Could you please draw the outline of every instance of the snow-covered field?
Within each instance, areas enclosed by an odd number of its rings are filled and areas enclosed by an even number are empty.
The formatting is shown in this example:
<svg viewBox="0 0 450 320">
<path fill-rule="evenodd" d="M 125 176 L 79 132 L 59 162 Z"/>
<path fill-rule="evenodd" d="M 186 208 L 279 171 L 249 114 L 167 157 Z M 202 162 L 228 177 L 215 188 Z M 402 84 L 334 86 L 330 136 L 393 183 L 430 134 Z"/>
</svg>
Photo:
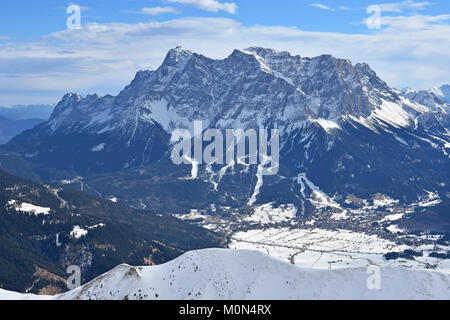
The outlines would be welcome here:
<svg viewBox="0 0 450 320">
<path fill-rule="evenodd" d="M 429 268 L 450 271 L 450 264 L 449 260 L 438 259 L 426 256 L 420 257 L 415 257 L 415 260 L 400 259 L 387 261 L 382 255 L 391 252 L 399 252 L 410 249 L 430 251 L 434 250 L 433 246 L 411 247 L 404 245 L 399 245 L 391 241 L 380 238 L 375 235 L 368 235 L 347 230 L 300 229 L 290 228 L 267 228 L 265 229 L 256 229 L 243 232 L 238 232 L 233 235 L 229 247 L 235 249 L 243 249 L 256 250 L 304 268 L 327 269 L 366 267 L 372 265 L 405 267 L 419 269 Z"/>
<path fill-rule="evenodd" d="M 437 239 L 410 234 L 396 225 L 411 211 L 396 208 L 397 201 L 381 194 L 376 196 L 372 207 L 363 202 L 362 208 L 345 210 L 336 205 L 331 206 L 336 209 L 333 213 L 322 213 L 311 217 L 307 220 L 300 223 L 296 220 L 297 208 L 292 205 L 284 205 L 276 208 L 273 203 L 256 206 L 246 215 L 235 211 L 228 217 L 220 217 L 197 211 L 184 215 L 176 215 L 181 219 L 193 222 L 208 229 L 226 233 L 230 238 L 229 248 L 256 250 L 301 267 L 320 269 L 332 269 L 366 267 L 370 265 L 390 266 L 450 271 L 450 260 L 437 258 L 428 256 L 433 252 L 444 254 L 450 251 L 450 247 L 436 243 L 443 236 L 435 235 Z M 413 257 L 388 260 L 383 255 L 390 253 L 403 253 L 406 249 L 420 253 Z M 320 190 L 316 192 L 316 198 L 323 200 L 318 205 L 322 203 L 334 204 L 333 200 L 327 196 L 320 197 Z M 300 175 L 299 180 L 302 189 L 312 183 Z M 436 200 L 436 194 L 430 193 L 429 197 L 422 202 L 427 204 Z M 377 222 L 378 228 L 370 228 L 373 221 Z M 390 232 L 379 232 L 384 228 Z"/>
<path fill-rule="evenodd" d="M 50 208 L 35 206 L 35 205 L 23 202 L 21 203 L 15 200 L 10 200 L 7 205 L 9 207 L 14 208 L 17 212 L 26 213 L 30 215 L 33 215 L 38 216 L 42 214 L 43 215 L 49 215 L 51 210 L 50 209 Z"/>
<path fill-rule="evenodd" d="M 327 270 L 298 267 L 256 251 L 240 250 L 210 249 L 190 252 L 164 265 L 148 267 L 134 267 L 122 265 L 81 287 L 67 293 L 54 297 L 35 297 L 27 295 L 18 295 L 10 292 L 0 291 L 0 299 L 48 299 L 71 300 L 76 299 L 121 300 L 125 299 L 146 300 L 192 300 L 222 300 L 226 299 L 239 300 L 251 299 L 262 300 L 293 299 L 315 300 L 322 299 L 450 299 L 450 276 L 449 272 L 410 269 L 394 267 L 382 267 L 379 271 L 379 276 L 374 283 L 374 275 L 365 268 L 358 268 Z"/>
</svg>

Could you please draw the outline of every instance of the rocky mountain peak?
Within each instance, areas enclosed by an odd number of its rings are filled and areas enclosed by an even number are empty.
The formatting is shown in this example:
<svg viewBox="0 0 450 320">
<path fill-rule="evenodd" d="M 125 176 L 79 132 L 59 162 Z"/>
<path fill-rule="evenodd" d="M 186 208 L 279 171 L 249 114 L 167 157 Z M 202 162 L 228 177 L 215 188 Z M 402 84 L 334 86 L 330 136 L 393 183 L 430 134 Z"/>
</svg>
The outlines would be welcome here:
<svg viewBox="0 0 450 320">
<path fill-rule="evenodd" d="M 184 64 L 192 57 L 193 53 L 190 51 L 185 49 L 180 46 L 173 49 L 169 50 L 163 63 L 164 66 L 175 66 L 178 64 Z"/>
<path fill-rule="evenodd" d="M 441 89 L 434 88 L 427 90 L 416 90 L 408 88 L 402 91 L 401 94 L 408 99 L 416 103 L 418 103 L 426 107 L 431 111 L 434 111 L 446 113 L 450 112 L 450 108 L 449 104 L 445 100 L 445 98 L 440 90 Z"/>
<path fill-rule="evenodd" d="M 67 94 L 63 96 L 62 100 L 57 104 L 50 118 L 51 119 L 53 119 L 60 116 L 65 112 L 66 112 L 83 99 L 80 94 L 74 93 L 67 93 Z"/>
<path fill-rule="evenodd" d="M 68 103 L 81 101 L 83 99 L 81 95 L 77 93 L 67 93 L 69 94 L 64 95 L 62 99 L 62 102 Z"/>
<path fill-rule="evenodd" d="M 317 116 L 328 118 L 338 118 L 342 115 L 351 114 L 358 117 L 362 115 L 368 116 L 375 106 L 381 103 L 380 98 L 390 101 L 397 101 L 399 98 L 385 82 L 381 80 L 371 68 L 365 63 L 353 65 L 349 59 L 339 59 L 327 54 L 311 58 L 303 58 L 299 55 L 293 56 L 288 52 L 258 47 L 251 47 L 243 51 L 254 55 L 275 76 L 283 79 L 305 94 L 310 101 L 310 109 L 320 109 Z M 339 106 L 330 108 L 336 101 Z M 316 106 L 320 98 L 320 107 Z"/>
<path fill-rule="evenodd" d="M 441 98 L 443 100 L 448 103 L 450 103 L 450 85 L 446 84 L 439 87 L 433 87 L 430 91 Z"/>
</svg>

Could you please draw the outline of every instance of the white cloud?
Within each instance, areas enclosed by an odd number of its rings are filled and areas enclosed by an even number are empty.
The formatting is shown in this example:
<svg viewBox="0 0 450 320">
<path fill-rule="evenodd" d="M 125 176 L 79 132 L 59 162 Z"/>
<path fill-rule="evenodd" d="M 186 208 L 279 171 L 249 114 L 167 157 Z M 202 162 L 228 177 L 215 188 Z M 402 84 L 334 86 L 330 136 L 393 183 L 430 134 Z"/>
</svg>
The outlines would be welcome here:
<svg viewBox="0 0 450 320">
<path fill-rule="evenodd" d="M 234 19 L 216 18 L 186 18 L 167 21 L 132 24 L 120 23 L 98 24 L 88 24 L 80 30 L 66 30 L 54 33 L 35 43 L 15 42 L 0 43 L 0 104 L 54 102 L 67 92 L 116 94 L 133 78 L 136 71 L 143 69 L 153 69 L 159 66 L 168 50 L 179 45 L 213 58 L 224 58 L 236 48 L 244 48 L 255 45 L 284 50 L 303 56 L 314 56 L 327 53 L 337 57 L 350 59 L 354 62 L 368 62 L 379 76 L 393 86 L 424 89 L 450 81 L 450 56 L 449 43 L 450 25 L 446 23 L 447 15 L 436 16 L 412 15 L 401 17 L 390 17 L 384 21 L 385 28 L 380 31 L 368 34 L 351 34 L 303 31 L 297 28 L 280 26 L 245 26 Z"/>
<path fill-rule="evenodd" d="M 310 6 L 325 10 L 330 11 L 335 11 L 334 9 L 327 6 L 323 4 L 319 3 L 314 3 L 310 4 Z"/>
<path fill-rule="evenodd" d="M 237 4 L 228 2 L 222 3 L 216 0 L 166 0 L 173 3 L 175 3 L 184 4 L 193 6 L 195 7 L 206 11 L 217 12 L 222 10 L 227 12 L 231 14 L 235 13 L 237 9 Z"/>
<path fill-rule="evenodd" d="M 164 7 L 157 7 L 143 8 L 141 9 L 141 13 L 146 14 L 153 16 L 155 16 L 167 13 L 178 13 L 178 10 L 175 8 L 170 6 L 166 6 Z"/>
<path fill-rule="evenodd" d="M 389 3 L 379 4 L 380 8 L 382 12 L 386 12 L 401 13 L 406 10 L 422 10 L 431 5 L 433 3 L 427 2 L 418 2 L 411 0 L 400 1 L 402 2 Z"/>
<path fill-rule="evenodd" d="M 381 21 L 383 25 L 387 26 L 392 29 L 408 31 L 409 30 L 419 30 L 434 29 L 440 24 L 446 21 L 450 20 L 450 13 L 445 15 L 431 16 L 422 15 L 402 16 L 382 16 Z"/>
</svg>

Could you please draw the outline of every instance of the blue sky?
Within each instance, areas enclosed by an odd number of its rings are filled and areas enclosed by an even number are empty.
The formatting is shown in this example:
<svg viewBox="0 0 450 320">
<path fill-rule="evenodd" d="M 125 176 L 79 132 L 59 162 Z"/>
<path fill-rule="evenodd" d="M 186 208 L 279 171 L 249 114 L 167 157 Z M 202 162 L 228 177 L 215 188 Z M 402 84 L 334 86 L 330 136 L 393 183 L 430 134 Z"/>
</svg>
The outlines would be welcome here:
<svg viewBox="0 0 450 320">
<path fill-rule="evenodd" d="M 179 45 L 214 58 L 225 58 L 233 49 L 257 45 L 288 51 L 303 56 L 311 56 L 328 53 L 357 62 L 367 62 L 389 84 L 396 87 L 412 87 L 423 89 L 450 82 L 450 2 L 443 0 L 402 0 L 398 1 L 328 0 L 319 1 L 299 0 L 117 0 L 75 1 L 71 2 L 56 0 L 2 0 L 0 6 L 0 105 L 57 102 L 65 92 L 115 94 L 132 79 L 137 70 L 158 68 L 168 49 Z M 81 30 L 67 30 L 66 21 L 69 16 L 65 10 L 71 3 L 81 6 Z M 370 5 L 377 5 L 381 14 L 381 29 L 369 29 L 365 20 L 372 15 L 365 12 Z"/>
</svg>

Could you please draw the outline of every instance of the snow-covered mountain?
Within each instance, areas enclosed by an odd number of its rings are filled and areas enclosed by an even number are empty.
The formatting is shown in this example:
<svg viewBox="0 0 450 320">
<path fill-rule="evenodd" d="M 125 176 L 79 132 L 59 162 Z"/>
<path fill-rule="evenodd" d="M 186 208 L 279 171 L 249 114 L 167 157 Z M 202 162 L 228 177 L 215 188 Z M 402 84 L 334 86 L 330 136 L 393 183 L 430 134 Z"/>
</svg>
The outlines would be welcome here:
<svg viewBox="0 0 450 320">
<path fill-rule="evenodd" d="M 449 109 L 449 106 L 444 97 L 439 93 L 437 89 L 417 91 L 413 89 L 406 89 L 402 91 L 402 95 L 409 99 L 411 101 L 418 103 L 423 106 L 427 107 L 429 112 L 435 112 L 448 113 Z"/>
<path fill-rule="evenodd" d="M 410 99 L 422 104 L 417 105 L 402 98 L 397 91 L 392 89 L 376 75 L 367 64 L 352 64 L 349 60 L 337 59 L 329 55 L 312 58 L 304 58 L 269 49 L 255 47 L 244 50 L 236 50 L 224 60 L 213 60 L 181 48 L 170 50 L 161 67 L 154 71 L 139 71 L 132 82 L 117 97 L 92 95 L 83 98 L 77 94 L 67 94 L 56 107 L 49 122 L 40 129 L 50 135 L 97 134 L 114 133 L 124 137 L 128 148 L 146 132 L 144 128 L 154 125 L 160 127 L 168 134 L 178 128 L 192 128 L 193 120 L 202 120 L 211 128 L 242 128 L 275 126 L 288 134 L 294 129 L 303 126 L 306 120 L 322 125 L 330 121 L 341 121 L 350 117 L 365 120 L 375 125 L 382 121 L 397 126 L 406 126 L 412 123 L 416 113 L 422 114 L 439 108 L 443 112 L 449 107 L 414 98 Z"/>
<path fill-rule="evenodd" d="M 450 276 L 448 272 L 441 272 L 400 268 L 381 268 L 379 287 L 372 286 L 371 273 L 364 268 L 329 270 L 318 270 L 299 268 L 255 251 L 210 249 L 199 251 L 192 251 L 166 264 L 150 267 L 134 267 L 127 265 L 121 265 L 83 286 L 67 293 L 54 297 L 19 296 L 11 292 L 0 291 L 0 299 L 22 299 L 97 300 L 221 300 L 300 299 L 304 300 L 339 299 L 449 299 Z"/>
<path fill-rule="evenodd" d="M 83 176 L 90 191 L 107 197 L 116 196 L 121 202 L 136 207 L 175 212 L 222 207 L 240 208 L 272 202 L 295 205 L 298 217 L 325 209 L 331 202 L 342 206 L 350 196 L 371 201 L 379 194 L 397 200 L 402 204 L 420 201 L 433 192 L 445 199 L 450 191 L 449 124 L 449 106 L 436 96 L 414 95 L 392 89 L 366 64 L 356 64 L 327 55 L 311 58 L 305 58 L 269 49 L 255 47 L 244 50 L 236 50 L 226 59 L 214 60 L 181 48 L 170 50 L 161 66 L 155 71 L 139 71 L 131 83 L 116 97 L 91 95 L 84 98 L 76 94 L 67 94 L 56 107 L 49 121 L 14 138 L 6 147 L 8 151 L 17 152 L 34 164 L 39 175 L 52 181 Z M 194 120 L 203 120 L 204 128 L 279 128 L 281 132 L 280 172 L 277 176 L 265 177 L 258 175 L 259 167 L 239 164 L 202 166 L 193 170 L 188 166 L 175 166 L 170 160 L 170 135 L 175 128 L 192 128 Z M 318 191 L 324 196 L 317 201 Z"/>
<path fill-rule="evenodd" d="M 255 47 L 244 50 L 236 50 L 224 60 L 213 60 L 181 48 L 171 49 L 160 68 L 155 71 L 139 71 L 132 82 L 117 97 L 92 95 L 83 98 L 77 94 L 67 94 L 56 107 L 49 122 L 39 130 L 51 135 L 120 133 L 128 147 L 143 134 L 145 126 L 156 125 L 169 134 L 176 128 L 191 128 L 194 120 L 202 120 L 212 128 L 240 128 L 277 126 L 288 133 L 308 120 L 321 124 L 327 123 L 320 120 L 340 121 L 342 117 L 368 118 L 381 120 L 398 125 L 408 125 L 412 119 L 402 108 L 408 105 L 365 64 L 352 65 L 349 60 L 336 59 L 329 55 L 312 58 L 302 58 L 288 53 Z"/>
<path fill-rule="evenodd" d="M 445 85 L 440 88 L 433 88 L 429 90 L 425 90 L 419 91 L 411 89 L 406 89 L 402 91 L 402 95 L 411 101 L 426 107 L 427 108 L 426 112 L 415 113 L 416 119 L 416 123 L 433 133 L 449 133 L 450 123 L 450 106 L 448 102 L 449 101 L 443 93 L 445 90 Z"/>
<path fill-rule="evenodd" d="M 450 85 L 446 84 L 438 88 L 432 88 L 431 91 L 432 91 L 439 96 L 448 103 L 450 103 Z"/>
</svg>

